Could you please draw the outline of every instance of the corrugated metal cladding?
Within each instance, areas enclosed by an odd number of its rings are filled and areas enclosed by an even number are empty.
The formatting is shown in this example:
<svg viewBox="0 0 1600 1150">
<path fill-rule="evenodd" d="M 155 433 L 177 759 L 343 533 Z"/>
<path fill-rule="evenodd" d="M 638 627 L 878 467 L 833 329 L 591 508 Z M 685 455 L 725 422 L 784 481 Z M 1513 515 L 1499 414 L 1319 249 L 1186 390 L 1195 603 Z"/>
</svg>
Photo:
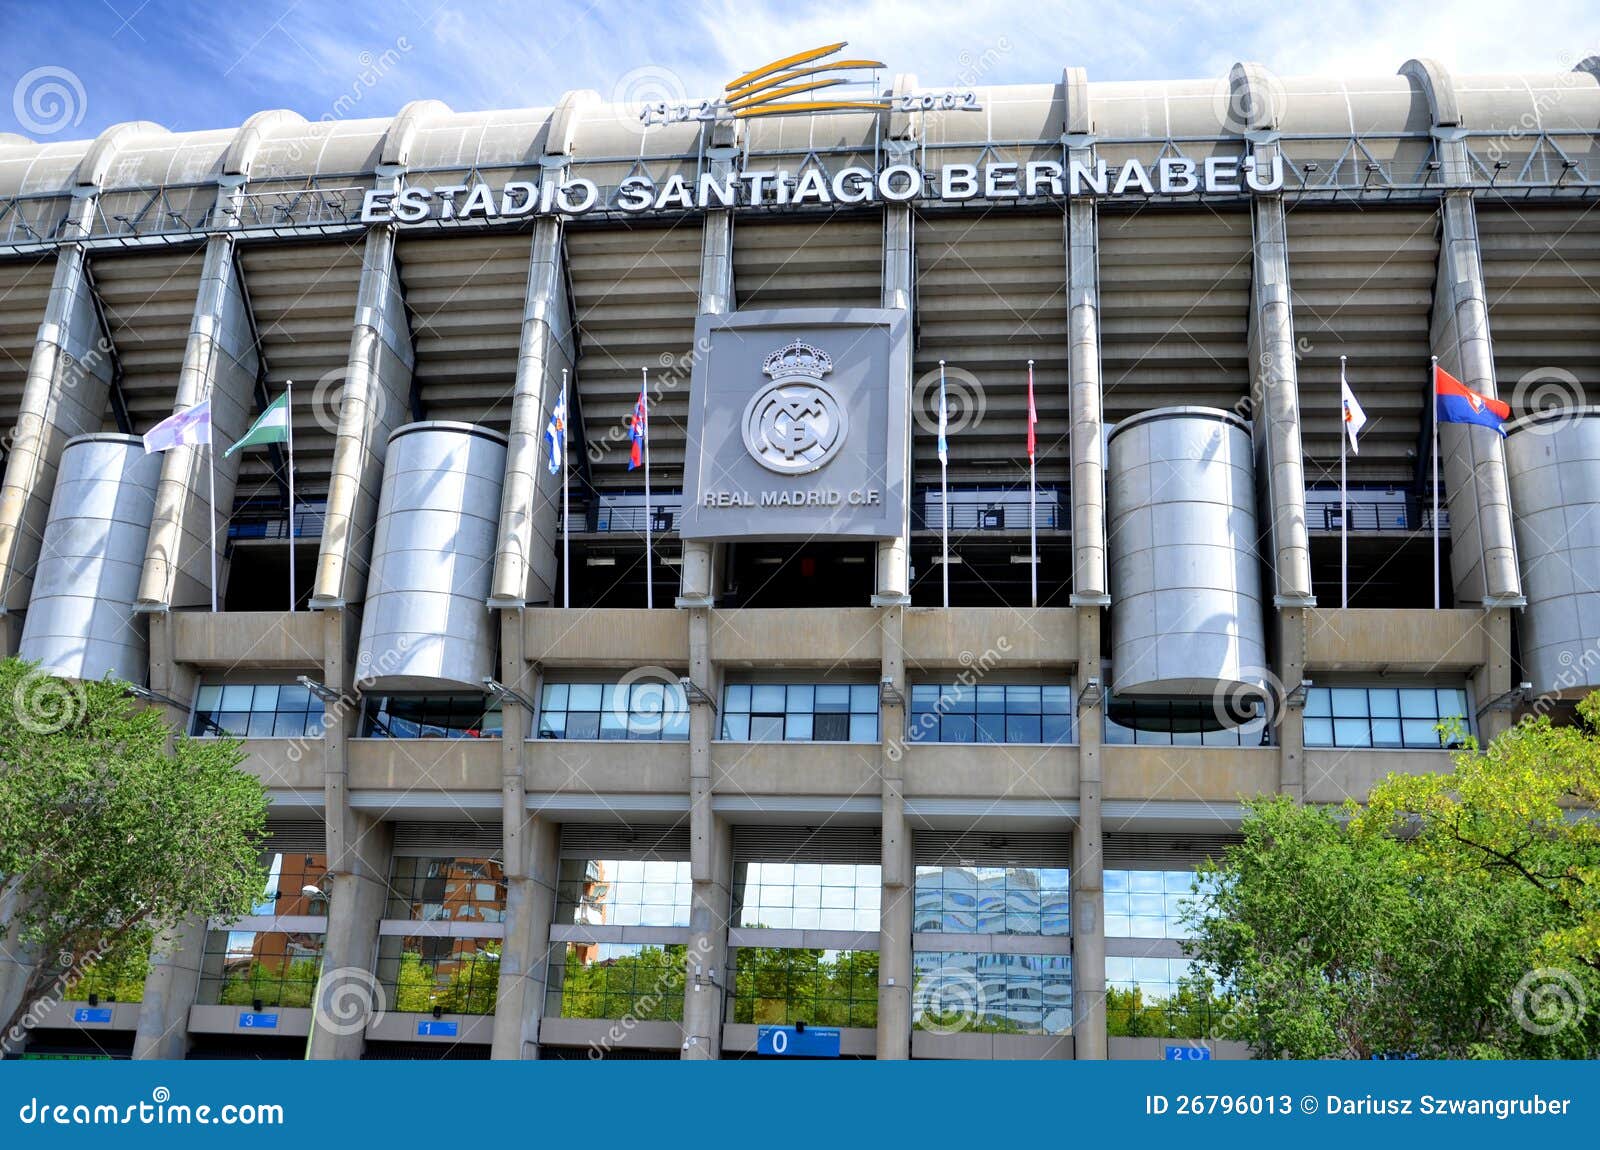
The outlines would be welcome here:
<svg viewBox="0 0 1600 1150">
<path fill-rule="evenodd" d="M 913 424 L 915 481 L 938 481 L 937 422 L 939 360 L 947 360 L 946 387 L 951 416 L 960 432 L 948 437 L 952 481 L 1017 480 L 1026 470 L 1027 359 L 1034 358 L 1039 480 L 1057 483 L 1069 479 L 1069 431 L 1065 230 L 1061 214 L 1027 215 L 999 212 L 985 215 L 938 213 L 916 219 L 916 343 L 913 399 L 920 417 Z M 969 420 L 962 416 L 966 400 L 977 400 Z"/>
<path fill-rule="evenodd" d="M 1304 206 L 1288 214 L 1290 273 L 1307 483 L 1336 481 L 1342 428 L 1339 383 L 1339 355 L 1347 356 L 1347 377 L 1368 418 L 1358 453 L 1347 458 L 1352 483 L 1410 483 L 1415 473 L 1417 452 L 1426 413 L 1430 363 L 1429 328 L 1439 246 L 1437 212 L 1430 209 L 1369 208 L 1359 212 L 1318 210 Z"/>
<path fill-rule="evenodd" d="M 1239 841 L 1237 836 L 1218 834 L 1172 835 L 1109 833 L 1104 836 L 1102 849 L 1103 865 L 1111 869 L 1186 869 L 1198 866 L 1209 858 L 1220 862 L 1226 847 Z"/>
<path fill-rule="evenodd" d="M 22 395 L 39 327 L 45 313 L 55 262 L 50 256 L 27 261 L 0 264 L 0 432 L 9 432 L 16 425 Z"/>
<path fill-rule="evenodd" d="M 758 220 L 735 220 L 733 239 L 735 297 L 741 310 L 787 307 L 815 307 L 882 306 L 883 217 L 880 213 L 858 217 L 829 216 L 798 222 L 771 223 Z"/>
<path fill-rule="evenodd" d="M 1233 411 L 1249 394 L 1248 319 L 1252 273 L 1252 222 L 1246 212 L 1145 211 L 1134 214 L 1102 212 L 1099 218 L 1103 417 L 1110 423 L 1152 408 L 1178 404 L 1205 405 Z"/>
<path fill-rule="evenodd" d="M 361 268 L 363 242 L 339 241 L 300 245 L 254 244 L 240 248 L 238 262 L 254 314 L 257 333 L 266 362 L 268 398 L 277 398 L 288 379 L 294 382 L 295 483 L 297 500 L 320 498 L 327 493 L 341 393 L 349 355 Z M 258 450 L 241 452 L 237 500 L 278 495 L 269 452 Z"/>
<path fill-rule="evenodd" d="M 815 828 L 760 826 L 736 826 L 733 830 L 733 855 L 735 864 L 753 862 L 775 862 L 849 864 L 879 864 L 882 858 L 881 829 L 876 827 L 831 827 Z"/>
<path fill-rule="evenodd" d="M 464 421 L 508 431 L 530 266 L 531 242 L 527 233 L 480 236 L 454 235 L 429 239 L 401 239 L 396 256 L 406 299 L 415 354 L 414 384 L 427 419 Z"/>
<path fill-rule="evenodd" d="M 320 819 L 304 819 L 268 818 L 267 831 L 269 836 L 264 845 L 267 854 L 296 852 L 321 853 L 326 849 L 326 831 L 324 822 Z"/>
<path fill-rule="evenodd" d="M 686 823 L 681 825 L 564 824 L 561 832 L 560 855 L 564 858 L 603 859 L 623 861 L 687 860 L 689 856 L 689 829 Z"/>
<path fill-rule="evenodd" d="M 1069 867 L 1072 863 L 1072 837 L 1070 832 L 1012 832 L 978 831 L 966 832 L 919 830 L 913 836 L 913 860 L 916 865 L 953 866 Z"/>
<path fill-rule="evenodd" d="M 627 421 L 639 393 L 642 367 L 650 370 L 653 384 L 664 387 L 650 414 L 652 480 L 665 488 L 681 482 L 689 407 L 690 365 L 698 300 L 703 230 L 699 219 L 686 218 L 670 227 L 568 228 L 566 242 L 580 340 L 577 373 L 581 395 L 577 408 L 591 453 L 600 452 L 592 467 L 596 486 L 638 486 L 637 478 L 629 478 Z"/>
<path fill-rule="evenodd" d="M 1563 406 L 1562 399 L 1591 404 L 1600 402 L 1600 243 L 1600 216 L 1589 206 L 1534 207 L 1520 204 L 1478 208 L 1478 221 L 1499 396 L 1512 404 L 1516 415 L 1526 414 L 1535 406 Z"/>
<path fill-rule="evenodd" d="M 400 853 L 450 855 L 460 857 L 499 857 L 502 846 L 502 823 L 496 819 L 488 823 L 478 823 L 466 820 L 445 822 L 398 822 L 394 824 L 393 850 Z"/>
<path fill-rule="evenodd" d="M 110 338 L 122 370 L 122 387 L 134 433 L 142 434 L 172 413 L 185 348 L 190 329 L 203 263 L 203 248 L 137 254 L 95 253 L 89 261 L 96 289 L 104 307 Z M 104 430 L 118 430 L 108 411 Z"/>
</svg>

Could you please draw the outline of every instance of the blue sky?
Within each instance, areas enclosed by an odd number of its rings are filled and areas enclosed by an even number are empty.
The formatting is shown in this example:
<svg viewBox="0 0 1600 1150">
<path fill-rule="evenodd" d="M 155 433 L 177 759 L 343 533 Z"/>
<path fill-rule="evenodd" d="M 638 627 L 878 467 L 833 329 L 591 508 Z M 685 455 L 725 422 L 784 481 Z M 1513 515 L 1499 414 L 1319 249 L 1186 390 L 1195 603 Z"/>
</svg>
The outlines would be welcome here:
<svg viewBox="0 0 1600 1150">
<path fill-rule="evenodd" d="M 548 105 L 571 87 L 592 87 L 605 96 L 691 97 L 710 94 L 735 73 L 791 51 L 837 40 L 850 40 L 852 51 L 886 60 L 889 72 L 914 71 L 923 84 L 1049 82 L 1065 63 L 1084 66 L 1098 80 L 1220 76 L 1235 59 L 1255 59 L 1282 74 L 1391 74 L 1409 56 L 1430 55 L 1463 72 L 1564 71 L 1585 55 L 1600 54 L 1600 7 L 1591 0 L 1544 0 L 1534 5 L 1488 0 L 1164 3 L 1157 0 L 1039 3 L 1020 0 L 866 0 L 810 6 L 766 0 L 712 0 L 684 3 L 555 0 L 522 4 L 485 0 L 226 0 L 194 3 L 160 0 L 0 0 L 0 131 L 58 140 L 92 136 L 111 123 L 142 118 L 178 130 L 235 126 L 256 109 L 287 107 L 315 120 L 338 106 L 346 117 L 387 116 L 413 98 L 439 98 L 457 110 Z"/>
</svg>

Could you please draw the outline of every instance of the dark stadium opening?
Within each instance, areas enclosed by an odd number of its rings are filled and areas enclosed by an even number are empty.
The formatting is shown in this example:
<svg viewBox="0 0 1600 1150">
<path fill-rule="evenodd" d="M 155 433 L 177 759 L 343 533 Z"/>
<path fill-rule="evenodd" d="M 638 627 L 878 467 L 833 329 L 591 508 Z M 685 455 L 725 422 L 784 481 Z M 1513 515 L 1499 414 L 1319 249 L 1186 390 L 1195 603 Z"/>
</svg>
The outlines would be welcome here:
<svg viewBox="0 0 1600 1150">
<path fill-rule="evenodd" d="M 290 548 L 286 539 L 257 539 L 231 538 L 228 547 L 225 580 L 221 606 L 224 611 L 280 611 L 290 609 L 289 571 L 290 567 Z M 295 577 L 295 609 L 307 610 L 315 575 L 320 538 L 297 538 L 293 558 Z"/>
<path fill-rule="evenodd" d="M 1348 540 L 1349 608 L 1430 609 L 1434 606 L 1432 540 L 1427 533 L 1398 538 L 1374 537 L 1353 531 Z M 1310 537 L 1312 589 L 1321 608 L 1338 608 L 1341 604 L 1341 556 L 1339 534 L 1325 535 L 1313 532 Z M 1440 606 L 1447 609 L 1454 606 L 1450 561 L 1451 547 L 1447 532 L 1440 540 Z"/>
<path fill-rule="evenodd" d="M 651 596 L 646 577 L 646 552 L 642 539 L 608 539 L 599 542 L 575 540 L 570 542 L 572 581 L 569 600 L 571 607 L 645 608 Z M 676 536 L 653 540 L 648 569 L 653 575 L 654 607 L 672 609 L 679 589 L 679 559 L 681 548 Z M 558 581 L 554 598 L 556 604 L 561 603 L 561 588 Z"/>
<path fill-rule="evenodd" d="M 1030 607 L 1032 600 L 1029 541 L 1025 532 L 1018 538 L 952 542 L 948 565 L 950 607 Z M 1070 543 L 1058 534 L 1048 541 L 1041 538 L 1038 551 L 1038 607 L 1064 607 L 1070 605 L 1072 553 Z M 938 541 L 918 539 L 912 546 L 912 598 L 915 606 L 943 606 L 945 566 Z"/>
<path fill-rule="evenodd" d="M 875 586 L 876 544 L 872 542 L 838 543 L 740 543 L 727 546 L 724 589 L 718 604 L 727 607 L 859 607 L 869 605 Z"/>
</svg>

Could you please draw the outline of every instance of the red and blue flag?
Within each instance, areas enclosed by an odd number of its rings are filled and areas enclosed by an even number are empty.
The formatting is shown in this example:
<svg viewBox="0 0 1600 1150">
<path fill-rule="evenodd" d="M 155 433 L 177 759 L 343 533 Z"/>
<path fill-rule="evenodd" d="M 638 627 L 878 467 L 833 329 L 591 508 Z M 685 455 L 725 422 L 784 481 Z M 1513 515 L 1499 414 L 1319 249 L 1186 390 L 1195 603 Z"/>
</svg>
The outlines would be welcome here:
<svg viewBox="0 0 1600 1150">
<path fill-rule="evenodd" d="M 629 471 L 636 469 L 643 465 L 643 452 L 647 430 L 647 407 L 645 390 L 642 386 L 630 422 L 630 454 Z"/>
<path fill-rule="evenodd" d="M 1504 434 L 1503 422 L 1511 417 L 1510 406 L 1504 402 L 1473 391 L 1443 369 L 1435 366 L 1435 413 L 1437 422 L 1470 423 L 1485 426 Z"/>
</svg>

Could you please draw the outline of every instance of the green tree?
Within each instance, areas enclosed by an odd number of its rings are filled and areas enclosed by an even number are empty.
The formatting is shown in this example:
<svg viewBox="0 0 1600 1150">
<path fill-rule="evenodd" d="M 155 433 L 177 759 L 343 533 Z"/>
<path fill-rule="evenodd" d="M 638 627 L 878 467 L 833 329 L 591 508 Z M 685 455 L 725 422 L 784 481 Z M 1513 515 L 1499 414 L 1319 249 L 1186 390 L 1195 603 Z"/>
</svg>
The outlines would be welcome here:
<svg viewBox="0 0 1600 1150">
<path fill-rule="evenodd" d="M 1234 999 L 1220 1036 L 1244 1038 L 1259 1056 L 1309 1058 L 1412 1054 L 1422 1057 L 1558 1057 L 1589 1053 L 1597 1048 L 1594 1011 L 1552 1031 L 1526 1025 L 1523 981 L 1535 964 L 1536 949 L 1554 923 L 1550 907 L 1532 884 L 1490 880 L 1489 872 L 1438 867 L 1412 838 L 1398 835 L 1387 811 L 1365 819 L 1353 803 L 1342 809 L 1301 806 L 1281 797 L 1251 802 L 1239 844 L 1202 869 L 1201 891 L 1186 915 L 1196 934 L 1186 947 Z M 1579 993 L 1596 1002 L 1589 986 Z"/>
<path fill-rule="evenodd" d="M 0 896 L 16 909 L 7 926 L 18 940 L 44 958 L 29 976 L 21 1001 L 0 1036 L 9 1040 L 30 1008 L 94 964 L 119 964 L 148 942 L 147 931 L 192 917 L 234 918 L 248 913 L 265 880 L 259 854 L 265 830 L 266 797 L 259 781 L 237 768 L 243 754 L 234 740 L 176 738 L 158 710 L 134 704 L 116 681 L 74 683 L 48 676 L 24 661 L 9 659 L 0 664 Z"/>
</svg>

